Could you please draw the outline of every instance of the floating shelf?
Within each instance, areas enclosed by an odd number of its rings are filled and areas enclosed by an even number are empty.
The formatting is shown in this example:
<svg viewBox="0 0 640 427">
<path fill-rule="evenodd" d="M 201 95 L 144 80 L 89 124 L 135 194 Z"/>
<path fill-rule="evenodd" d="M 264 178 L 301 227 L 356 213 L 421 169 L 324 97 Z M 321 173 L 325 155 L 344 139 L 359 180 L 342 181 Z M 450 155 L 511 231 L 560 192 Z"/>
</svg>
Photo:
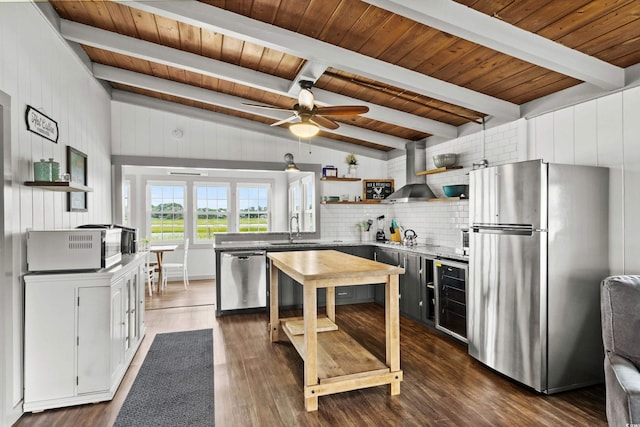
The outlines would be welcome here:
<svg viewBox="0 0 640 427">
<path fill-rule="evenodd" d="M 320 180 L 323 181 L 360 181 L 361 179 L 362 178 L 358 178 L 338 177 L 321 177 Z"/>
<path fill-rule="evenodd" d="M 94 190 L 91 188 L 77 183 L 69 182 L 59 182 L 37 181 L 28 181 L 23 184 L 29 187 L 33 187 L 45 189 L 53 191 L 66 192 L 91 192 Z"/>
<path fill-rule="evenodd" d="M 446 197 L 442 198 L 433 198 L 428 200 L 428 202 L 436 202 L 455 201 L 464 201 L 469 200 L 468 198 L 456 197 Z"/>
<path fill-rule="evenodd" d="M 461 169 L 464 166 L 450 166 L 448 167 L 444 167 L 418 172 L 416 174 L 417 176 L 434 174 L 439 173 L 445 172 L 451 170 Z"/>
</svg>

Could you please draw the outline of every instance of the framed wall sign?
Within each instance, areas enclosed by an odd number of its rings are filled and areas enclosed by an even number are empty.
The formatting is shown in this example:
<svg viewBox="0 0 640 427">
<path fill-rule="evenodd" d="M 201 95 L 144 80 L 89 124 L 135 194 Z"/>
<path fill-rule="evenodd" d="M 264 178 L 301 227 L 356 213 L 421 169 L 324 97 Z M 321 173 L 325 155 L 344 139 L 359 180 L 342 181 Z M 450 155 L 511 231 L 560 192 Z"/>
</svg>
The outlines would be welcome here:
<svg viewBox="0 0 640 427">
<path fill-rule="evenodd" d="M 67 170 L 70 175 L 70 182 L 74 182 L 83 185 L 87 186 L 87 155 L 67 145 Z M 68 212 L 83 212 L 87 211 L 87 194 L 84 192 L 68 192 Z"/>
<path fill-rule="evenodd" d="M 363 180 L 363 201 L 370 201 L 381 200 L 390 195 L 394 190 L 394 179 L 389 179 L 387 180 Z"/>
<path fill-rule="evenodd" d="M 55 143 L 58 141 L 58 126 L 57 122 L 32 107 L 28 105 L 26 110 L 25 117 L 27 128 L 28 130 L 41 136 Z"/>
</svg>

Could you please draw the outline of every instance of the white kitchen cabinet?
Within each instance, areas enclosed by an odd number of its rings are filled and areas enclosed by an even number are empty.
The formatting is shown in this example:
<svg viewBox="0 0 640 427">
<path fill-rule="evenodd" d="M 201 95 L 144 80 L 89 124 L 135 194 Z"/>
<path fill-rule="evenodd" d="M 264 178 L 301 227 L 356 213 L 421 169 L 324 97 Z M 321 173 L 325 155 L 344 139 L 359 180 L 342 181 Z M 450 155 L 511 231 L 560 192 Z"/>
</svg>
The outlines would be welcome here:
<svg viewBox="0 0 640 427">
<path fill-rule="evenodd" d="M 103 401 L 112 399 L 144 335 L 144 287 L 143 273 L 144 254 L 123 257 L 123 262 L 110 268 L 94 272 L 66 273 L 34 273 L 25 275 L 25 317 L 24 408 L 25 412 Z"/>
</svg>

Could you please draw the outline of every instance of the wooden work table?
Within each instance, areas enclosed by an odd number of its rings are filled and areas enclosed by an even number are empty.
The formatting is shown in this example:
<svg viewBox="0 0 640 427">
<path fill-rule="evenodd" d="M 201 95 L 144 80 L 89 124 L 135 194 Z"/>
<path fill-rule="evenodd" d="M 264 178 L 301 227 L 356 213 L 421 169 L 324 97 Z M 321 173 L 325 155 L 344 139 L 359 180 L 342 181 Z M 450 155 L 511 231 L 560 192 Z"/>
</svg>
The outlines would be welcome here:
<svg viewBox="0 0 640 427">
<path fill-rule="evenodd" d="M 333 250 L 309 250 L 311 251 L 275 252 L 266 254 L 270 261 L 270 335 L 272 343 L 278 341 L 280 326 L 304 360 L 304 391 L 305 407 L 307 411 L 318 410 L 318 396 L 375 386 L 389 384 L 390 395 L 399 395 L 403 373 L 400 369 L 399 322 L 399 308 L 398 297 L 399 275 L 405 273 L 402 268 L 350 255 Z M 386 359 L 384 363 L 378 359 L 337 326 L 335 322 L 335 286 L 365 285 L 385 282 L 385 307 Z M 278 307 L 278 269 L 304 286 L 303 317 L 280 319 Z M 326 288 L 326 317 L 317 317 L 317 292 L 318 288 Z"/>
</svg>

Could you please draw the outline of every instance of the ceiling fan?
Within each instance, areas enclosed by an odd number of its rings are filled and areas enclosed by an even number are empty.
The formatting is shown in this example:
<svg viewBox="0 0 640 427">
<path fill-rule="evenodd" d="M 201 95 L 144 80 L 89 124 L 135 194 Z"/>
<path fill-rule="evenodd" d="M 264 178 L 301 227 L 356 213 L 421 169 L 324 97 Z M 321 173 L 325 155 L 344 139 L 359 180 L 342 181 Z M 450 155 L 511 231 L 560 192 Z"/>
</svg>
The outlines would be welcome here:
<svg viewBox="0 0 640 427">
<path fill-rule="evenodd" d="M 364 114 L 370 110 L 367 106 L 334 106 L 324 107 L 315 105 L 315 100 L 312 92 L 313 82 L 308 80 L 300 80 L 299 84 L 301 88 L 298 98 L 298 102 L 292 107 L 287 109 L 278 107 L 254 104 L 244 104 L 253 107 L 282 111 L 289 111 L 294 113 L 289 117 L 271 124 L 271 126 L 277 126 L 294 121 L 299 118 L 300 121 L 290 125 L 289 128 L 296 136 L 307 138 L 316 135 L 319 131 L 319 126 L 325 128 L 334 130 L 338 128 L 339 124 L 327 116 L 340 116 Z"/>
</svg>

